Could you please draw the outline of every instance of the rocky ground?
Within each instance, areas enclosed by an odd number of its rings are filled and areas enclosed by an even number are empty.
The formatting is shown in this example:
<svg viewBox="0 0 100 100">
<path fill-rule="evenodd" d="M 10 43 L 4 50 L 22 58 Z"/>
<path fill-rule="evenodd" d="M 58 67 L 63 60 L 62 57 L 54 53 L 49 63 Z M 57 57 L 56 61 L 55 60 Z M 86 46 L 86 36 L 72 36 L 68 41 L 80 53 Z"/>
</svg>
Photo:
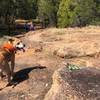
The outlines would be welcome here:
<svg viewBox="0 0 100 100">
<path fill-rule="evenodd" d="M 16 84 L 12 86 L 9 86 L 5 88 L 0 91 L 0 99 L 3 100 L 44 100 L 44 97 L 46 100 L 50 100 L 49 97 L 49 91 L 53 83 L 52 76 L 55 71 L 62 67 L 63 68 L 64 67 L 63 64 L 65 62 L 69 62 L 69 63 L 84 67 L 94 67 L 98 69 L 99 69 L 100 65 L 100 59 L 99 55 L 100 51 L 100 27 L 92 26 L 88 26 L 90 27 L 78 28 L 71 28 L 61 29 L 51 28 L 42 30 L 32 31 L 29 32 L 23 35 L 25 36 L 21 37 L 22 41 L 26 44 L 26 52 L 18 52 L 16 55 L 16 59 L 15 76 L 13 80 Z M 6 84 L 5 82 L 1 81 L 0 82 L 0 88 L 3 88 Z M 56 100 L 61 100 L 61 99 L 53 99 Z M 63 99 L 62 100 L 67 100 L 65 99 L 61 98 Z M 48 91 L 48 95 L 47 93 Z"/>
</svg>

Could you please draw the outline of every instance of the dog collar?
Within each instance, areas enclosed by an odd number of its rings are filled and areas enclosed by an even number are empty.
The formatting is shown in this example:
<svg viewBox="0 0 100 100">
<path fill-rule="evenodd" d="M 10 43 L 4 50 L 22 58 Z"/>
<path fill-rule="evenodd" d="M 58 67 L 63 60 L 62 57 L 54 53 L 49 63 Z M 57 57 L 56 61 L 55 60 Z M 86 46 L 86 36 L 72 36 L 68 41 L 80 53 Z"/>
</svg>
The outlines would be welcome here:
<svg viewBox="0 0 100 100">
<path fill-rule="evenodd" d="M 17 50 L 16 49 L 15 46 L 14 48 L 12 44 L 8 43 L 7 43 L 3 45 L 3 48 L 9 51 L 9 52 L 13 52 Z"/>
</svg>

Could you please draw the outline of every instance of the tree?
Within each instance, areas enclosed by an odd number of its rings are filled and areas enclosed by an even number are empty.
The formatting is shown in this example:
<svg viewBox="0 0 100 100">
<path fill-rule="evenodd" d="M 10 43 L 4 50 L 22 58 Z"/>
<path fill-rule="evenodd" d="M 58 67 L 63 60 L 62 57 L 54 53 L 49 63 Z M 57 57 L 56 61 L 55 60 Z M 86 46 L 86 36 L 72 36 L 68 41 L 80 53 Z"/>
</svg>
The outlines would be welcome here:
<svg viewBox="0 0 100 100">
<path fill-rule="evenodd" d="M 51 12 L 51 10 L 50 1 L 48 0 L 38 0 L 38 16 L 40 19 L 40 21 L 41 19 L 43 23 L 43 27 L 46 27 L 46 20 L 50 19 L 48 17 Z"/>
<path fill-rule="evenodd" d="M 95 9 L 94 18 L 90 24 L 96 25 L 100 25 L 100 0 L 94 0 L 94 1 L 96 5 Z"/>
<path fill-rule="evenodd" d="M 0 7 L 0 19 L 2 16 L 3 20 L 3 25 L 4 23 L 7 27 L 9 34 L 10 32 L 10 25 L 13 24 L 15 15 L 16 10 L 15 12 L 15 6 L 16 0 L 6 0 L 8 1 L 4 0 L 1 0 Z"/>
<path fill-rule="evenodd" d="M 74 11 L 73 13 L 74 7 L 74 5 L 73 0 L 62 0 L 59 6 L 59 9 L 57 14 L 58 16 L 58 26 L 61 27 L 66 27 L 71 25 L 72 23 L 72 18 Z"/>
<path fill-rule="evenodd" d="M 36 18 L 37 14 L 37 0 L 23 0 L 25 1 L 21 0 L 1 0 L 0 5 L 0 13 L 1 23 L 5 25 L 6 26 L 7 26 L 8 33 L 10 33 L 11 27 L 11 26 L 15 26 L 13 25 L 14 23 L 16 18 L 30 19 L 35 18 Z"/>
<path fill-rule="evenodd" d="M 53 8 L 52 13 L 53 17 L 52 20 L 54 24 L 54 26 L 58 27 L 57 26 L 58 21 L 57 18 L 57 14 L 59 7 L 59 3 L 60 5 L 61 0 L 51 0 L 51 1 Z"/>
<path fill-rule="evenodd" d="M 74 10 L 74 16 L 72 17 L 73 19 L 73 25 L 76 26 L 84 26 L 89 25 L 94 18 L 95 17 L 95 13 L 96 3 L 95 4 L 94 0 L 77 0 L 76 4 L 77 2 L 77 5 Z"/>
<path fill-rule="evenodd" d="M 22 18 L 27 19 L 36 18 L 37 14 L 37 0 L 23 0 L 25 1 L 21 0 L 17 0 L 16 5 L 17 8 L 16 15 L 17 18 Z"/>
<path fill-rule="evenodd" d="M 46 21 L 47 21 L 50 27 L 51 26 L 56 26 L 57 22 L 57 13 L 59 5 L 59 2 L 62 0 L 38 0 L 38 15 L 41 20 L 42 18 L 42 20 L 45 25 Z"/>
<path fill-rule="evenodd" d="M 95 12 L 96 5 L 94 1 L 95 0 L 62 0 L 59 7 L 58 14 L 58 26 L 62 27 L 73 26 L 84 26 L 88 24 L 91 24 L 89 23 L 93 20 Z"/>
</svg>

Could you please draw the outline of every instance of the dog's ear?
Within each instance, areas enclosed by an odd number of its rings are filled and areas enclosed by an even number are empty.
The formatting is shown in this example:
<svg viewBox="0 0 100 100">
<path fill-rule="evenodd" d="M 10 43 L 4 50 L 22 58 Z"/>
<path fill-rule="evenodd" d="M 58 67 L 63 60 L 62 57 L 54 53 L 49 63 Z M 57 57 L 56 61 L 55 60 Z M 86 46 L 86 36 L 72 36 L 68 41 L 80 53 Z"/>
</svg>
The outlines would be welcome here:
<svg viewBox="0 0 100 100">
<path fill-rule="evenodd" d="M 9 36 L 4 36 L 4 38 L 11 42 L 14 41 L 14 38 Z"/>
<path fill-rule="evenodd" d="M 12 43 L 14 40 L 13 38 L 9 38 L 9 40 L 8 41 Z"/>
</svg>

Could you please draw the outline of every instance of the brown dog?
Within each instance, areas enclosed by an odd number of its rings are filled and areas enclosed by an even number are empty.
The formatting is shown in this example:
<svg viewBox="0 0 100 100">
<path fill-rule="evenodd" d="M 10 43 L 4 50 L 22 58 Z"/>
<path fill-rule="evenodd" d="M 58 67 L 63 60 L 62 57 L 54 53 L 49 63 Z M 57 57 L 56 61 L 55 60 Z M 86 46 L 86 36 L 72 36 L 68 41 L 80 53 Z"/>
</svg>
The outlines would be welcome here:
<svg viewBox="0 0 100 100">
<path fill-rule="evenodd" d="M 25 45 L 18 39 L 16 38 L 9 38 L 7 42 L 5 43 L 4 44 L 0 49 L 0 72 L 1 78 L 3 76 L 3 72 L 5 72 L 7 76 L 8 80 L 8 83 L 11 83 L 11 78 L 13 75 L 15 63 L 15 52 L 18 50 L 24 50 Z M 11 63 L 11 67 L 9 63 L 9 61 Z"/>
</svg>

